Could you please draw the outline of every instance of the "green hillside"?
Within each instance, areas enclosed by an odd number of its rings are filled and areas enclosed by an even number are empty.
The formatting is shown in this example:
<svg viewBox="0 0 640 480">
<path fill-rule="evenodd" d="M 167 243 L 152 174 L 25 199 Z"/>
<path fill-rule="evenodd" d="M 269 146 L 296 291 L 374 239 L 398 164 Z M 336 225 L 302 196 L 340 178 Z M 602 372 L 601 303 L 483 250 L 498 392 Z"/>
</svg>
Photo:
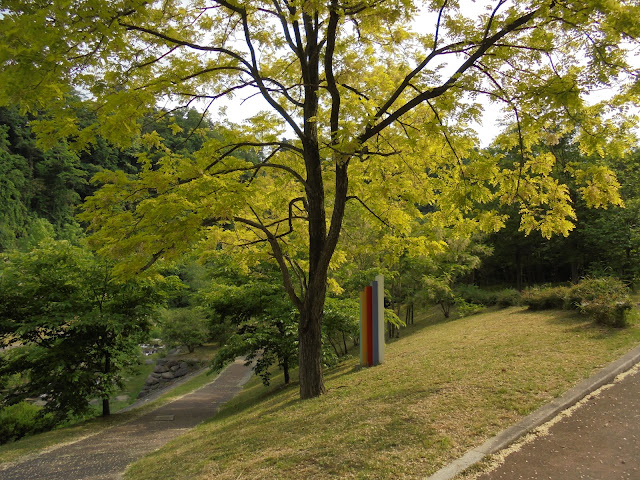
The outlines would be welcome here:
<svg viewBox="0 0 640 480">
<path fill-rule="evenodd" d="M 355 357 L 326 373 L 327 394 L 313 400 L 299 401 L 297 385 L 281 388 L 281 378 L 275 378 L 269 390 L 255 381 L 215 418 L 130 467 L 127 480 L 159 479 L 388 478 L 423 478 L 565 391 L 598 369 L 640 343 L 640 326 L 636 318 L 628 329 L 611 329 L 598 327 L 581 317 L 565 312 L 528 312 L 521 308 L 510 308 L 446 322 L 425 318 L 405 330 L 404 337 L 388 345 L 385 365 L 361 370 Z"/>
</svg>

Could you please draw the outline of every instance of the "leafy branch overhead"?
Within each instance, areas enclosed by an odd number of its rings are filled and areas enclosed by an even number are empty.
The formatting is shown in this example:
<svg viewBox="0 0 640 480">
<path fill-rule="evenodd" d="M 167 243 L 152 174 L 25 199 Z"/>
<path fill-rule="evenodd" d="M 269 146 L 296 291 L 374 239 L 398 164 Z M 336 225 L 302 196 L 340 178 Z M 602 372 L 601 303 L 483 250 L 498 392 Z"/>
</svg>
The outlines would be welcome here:
<svg viewBox="0 0 640 480">
<path fill-rule="evenodd" d="M 634 1 L 527 1 L 457 2 L 299 0 L 155 2 L 79 0 L 37 5 L 24 1 L 4 1 L 0 32 L 0 103 L 19 102 L 28 111 L 48 110 L 35 124 L 44 145 L 59 137 L 72 138 L 77 148 L 87 147 L 100 135 L 122 147 L 140 141 L 141 118 L 182 106 L 196 106 L 214 114 L 221 98 L 261 98 L 265 109 L 240 125 L 220 121 L 220 134 L 205 141 L 193 155 L 173 152 L 151 133 L 143 138 L 150 152 L 140 156 L 142 170 L 136 177 L 106 172 L 96 178 L 105 186 L 87 202 L 81 218 L 91 225 L 93 246 L 120 261 L 119 272 L 131 274 L 198 245 L 206 254 L 236 245 L 247 264 L 270 255 L 280 268 L 285 290 L 300 313 L 299 338 L 302 397 L 321 394 L 321 325 L 327 282 L 347 214 L 370 215 L 401 240 L 412 234 L 411 218 L 440 229 L 451 226 L 494 232 L 505 224 L 499 205 L 518 203 L 522 230 L 565 235 L 573 228 L 574 213 L 569 191 L 551 175 L 558 163 L 549 150 L 562 136 L 573 135 L 584 153 L 627 152 L 635 140 L 630 129 L 636 123 L 625 107 L 637 101 L 637 70 L 629 63 L 625 48 L 633 48 L 640 33 Z M 501 156 L 479 151 L 472 126 L 483 118 L 482 97 L 503 107 L 505 131 L 496 140 L 499 147 L 519 153 L 514 163 L 505 165 Z M 569 173 L 581 183 L 583 196 L 594 206 L 621 203 L 611 171 L 575 165 Z M 98 121 L 81 127 L 67 98 L 74 87 L 93 102 Z M 606 87 L 614 89 L 607 101 L 587 102 L 586 93 Z M 415 245 L 426 250 L 435 240 L 426 233 Z M 246 151 L 256 152 L 259 159 L 247 160 Z"/>
</svg>

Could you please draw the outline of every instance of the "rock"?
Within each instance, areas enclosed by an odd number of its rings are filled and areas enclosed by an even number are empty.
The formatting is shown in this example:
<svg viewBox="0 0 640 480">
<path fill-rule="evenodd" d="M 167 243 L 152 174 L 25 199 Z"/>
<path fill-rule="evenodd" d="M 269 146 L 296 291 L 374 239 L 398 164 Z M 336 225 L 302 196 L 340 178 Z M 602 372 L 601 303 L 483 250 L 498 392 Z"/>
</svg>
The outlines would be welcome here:
<svg viewBox="0 0 640 480">
<path fill-rule="evenodd" d="M 129 400 L 129 396 L 127 395 L 120 395 L 116 397 L 115 400 L 121 402 L 125 402 Z"/>
<path fill-rule="evenodd" d="M 158 373 L 161 374 L 169 371 L 169 369 L 168 365 L 157 365 L 154 370 L 154 373 Z"/>
<path fill-rule="evenodd" d="M 180 368 L 182 366 L 178 365 L 174 365 L 170 367 L 170 370 L 174 372 Z"/>
<path fill-rule="evenodd" d="M 175 376 L 176 375 L 172 372 L 166 372 L 162 373 L 162 378 L 165 379 L 173 379 Z"/>
<path fill-rule="evenodd" d="M 160 359 L 159 358 L 156 362 L 157 365 L 163 365 L 167 363 L 169 359 L 163 358 Z"/>
<path fill-rule="evenodd" d="M 150 392 L 147 390 L 141 390 L 137 396 L 137 399 L 140 399 L 147 395 Z"/>
<path fill-rule="evenodd" d="M 151 375 L 145 380 L 145 384 L 148 385 L 154 385 L 158 383 L 159 383 L 160 380 L 157 378 Z"/>
<path fill-rule="evenodd" d="M 189 369 L 187 368 L 180 367 L 179 369 L 174 372 L 173 371 L 173 376 L 177 378 L 177 377 L 181 377 L 189 373 Z"/>
</svg>

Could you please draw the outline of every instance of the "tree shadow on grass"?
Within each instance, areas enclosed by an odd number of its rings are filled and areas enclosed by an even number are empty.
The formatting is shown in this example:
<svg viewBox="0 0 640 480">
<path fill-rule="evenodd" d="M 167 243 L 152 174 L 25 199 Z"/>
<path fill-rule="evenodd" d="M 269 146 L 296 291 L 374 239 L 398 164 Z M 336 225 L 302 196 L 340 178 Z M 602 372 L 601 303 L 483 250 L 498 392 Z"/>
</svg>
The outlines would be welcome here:
<svg viewBox="0 0 640 480">
<path fill-rule="evenodd" d="M 288 384 L 284 384 L 282 373 L 273 375 L 269 386 L 265 386 L 256 378 L 252 378 L 247 386 L 238 395 L 222 406 L 218 412 L 210 421 L 214 421 L 233 417 L 254 406 L 266 402 L 270 402 L 274 404 L 267 412 L 271 411 L 275 412 L 301 401 L 296 395 L 293 399 L 283 393 L 293 390 L 297 393 L 299 386 L 298 382 L 293 381 Z M 297 370 L 292 373 L 292 377 L 297 376 Z M 278 396 L 283 397 L 278 400 Z"/>
<path fill-rule="evenodd" d="M 594 339 L 606 339 L 618 336 L 624 334 L 627 328 L 633 327 L 630 324 L 626 327 L 618 327 L 601 324 L 590 318 L 574 310 L 539 310 L 535 311 L 525 310 L 520 314 L 529 314 L 552 313 L 552 315 L 546 320 L 548 324 L 563 326 L 566 333 L 585 333 Z"/>
</svg>

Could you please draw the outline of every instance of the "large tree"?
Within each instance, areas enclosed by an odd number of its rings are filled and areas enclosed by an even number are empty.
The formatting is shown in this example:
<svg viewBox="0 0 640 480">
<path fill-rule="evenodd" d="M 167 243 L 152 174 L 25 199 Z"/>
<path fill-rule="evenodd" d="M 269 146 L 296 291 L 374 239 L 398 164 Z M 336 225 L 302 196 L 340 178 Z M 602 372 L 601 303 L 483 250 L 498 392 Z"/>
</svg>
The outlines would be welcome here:
<svg viewBox="0 0 640 480">
<path fill-rule="evenodd" d="M 321 324 L 329 270 L 337 249 L 347 203 L 382 220 L 399 236 L 408 235 L 407 219 L 421 214 L 416 205 L 427 205 L 433 221 L 442 225 L 473 216 L 476 202 L 519 203 L 523 230 L 539 229 L 546 237 L 557 232 L 565 234 L 572 228 L 573 213 L 567 189 L 549 175 L 554 157 L 534 154 L 533 146 L 574 130 L 584 151 L 623 150 L 629 145 L 628 122 L 618 114 L 637 95 L 636 72 L 628 64 L 623 45 L 632 45 L 640 34 L 637 2 L 630 0 L 493 0 L 476 9 L 478 2 L 390 0 L 134 0 L 130 1 L 70 0 L 52 2 L 0 1 L 0 102 L 18 102 L 28 109 L 49 109 L 36 126 L 45 146 L 58 136 L 73 137 L 78 148 L 92 142 L 97 130 L 109 141 L 127 146 L 140 134 L 140 116 L 151 113 L 160 100 L 169 106 L 200 103 L 210 110 L 221 97 L 259 95 L 268 110 L 204 143 L 200 151 L 187 156 L 169 152 L 152 131 L 141 138 L 155 154 L 141 156 L 141 173 L 135 178 L 116 173 L 99 177 L 107 185 L 87 204 L 84 219 L 92 224 L 94 245 L 121 261 L 123 273 L 144 269 L 161 259 L 172 259 L 199 242 L 213 250 L 233 245 L 251 253 L 264 244 L 280 269 L 286 291 L 300 314 L 299 331 L 300 393 L 304 399 L 324 392 L 321 364 Z M 520 158 L 512 168 L 499 168 L 495 158 L 477 153 L 470 125 L 482 119 L 481 95 L 502 105 L 508 120 L 518 126 L 501 137 L 502 146 L 518 148 Z M 95 102 L 97 124 L 81 128 L 64 99 L 72 84 Z M 616 199 L 601 173 L 579 177 L 594 206 Z M 587 104 L 582 94 L 616 82 L 618 93 L 604 102 Z M 477 218 L 476 225 L 489 230 L 500 228 L 505 218 L 486 211 Z M 248 149 L 260 152 L 260 161 L 242 160 L 237 153 Z"/>
</svg>

